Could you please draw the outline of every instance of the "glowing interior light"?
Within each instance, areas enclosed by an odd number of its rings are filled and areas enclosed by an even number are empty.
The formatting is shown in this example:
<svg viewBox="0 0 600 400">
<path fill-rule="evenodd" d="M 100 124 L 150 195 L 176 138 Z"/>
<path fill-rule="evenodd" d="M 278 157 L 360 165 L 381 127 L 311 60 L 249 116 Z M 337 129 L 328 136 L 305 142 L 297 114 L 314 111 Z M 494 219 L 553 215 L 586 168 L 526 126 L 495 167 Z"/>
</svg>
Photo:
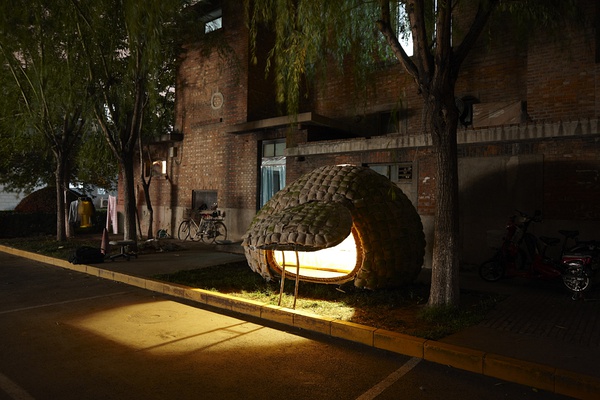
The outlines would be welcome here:
<svg viewBox="0 0 600 400">
<path fill-rule="evenodd" d="M 312 252 L 298 252 L 300 267 L 300 276 L 320 278 L 331 278 L 344 276 L 350 274 L 356 266 L 357 262 L 357 251 L 354 237 L 351 233 L 343 242 L 334 247 Z M 280 268 L 283 264 L 285 258 L 285 266 L 286 272 L 296 274 L 296 255 L 294 251 L 274 251 L 272 255 Z"/>
</svg>

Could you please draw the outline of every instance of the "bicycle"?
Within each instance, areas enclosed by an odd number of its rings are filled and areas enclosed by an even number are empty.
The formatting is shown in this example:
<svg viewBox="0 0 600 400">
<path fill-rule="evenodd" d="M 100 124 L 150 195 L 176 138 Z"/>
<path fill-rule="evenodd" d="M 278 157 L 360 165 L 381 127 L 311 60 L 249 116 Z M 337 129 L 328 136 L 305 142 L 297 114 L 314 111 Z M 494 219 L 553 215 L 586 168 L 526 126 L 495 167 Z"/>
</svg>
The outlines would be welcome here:
<svg viewBox="0 0 600 400">
<path fill-rule="evenodd" d="M 566 288 L 574 294 L 574 300 L 591 287 L 591 278 L 598 255 L 597 242 L 593 241 L 585 242 L 577 242 L 578 231 L 558 230 L 564 237 L 562 246 L 558 260 L 546 256 L 546 248 L 560 244 L 561 239 L 542 236 L 537 237 L 527 231 L 532 222 L 541 222 L 541 212 L 536 212 L 535 216 L 530 216 L 516 209 L 518 214 L 511 217 L 506 227 L 506 232 L 502 244 L 493 257 L 479 266 L 479 274 L 482 279 L 491 282 L 497 281 L 504 277 L 522 277 L 530 279 L 540 279 L 549 280 L 557 278 L 561 278 Z M 567 242 L 576 241 L 576 246 L 567 247 Z"/>
<path fill-rule="evenodd" d="M 201 240 L 205 243 L 214 243 L 218 241 L 225 241 L 227 238 L 227 228 L 223 221 L 225 217 L 225 213 L 217 210 L 215 205 L 212 211 L 207 212 L 201 208 L 196 211 L 200 216 L 200 220 L 198 224 L 192 215 L 192 214 L 181 222 L 178 229 L 178 236 L 179 240 L 186 240 L 189 238 L 193 241 Z"/>
</svg>

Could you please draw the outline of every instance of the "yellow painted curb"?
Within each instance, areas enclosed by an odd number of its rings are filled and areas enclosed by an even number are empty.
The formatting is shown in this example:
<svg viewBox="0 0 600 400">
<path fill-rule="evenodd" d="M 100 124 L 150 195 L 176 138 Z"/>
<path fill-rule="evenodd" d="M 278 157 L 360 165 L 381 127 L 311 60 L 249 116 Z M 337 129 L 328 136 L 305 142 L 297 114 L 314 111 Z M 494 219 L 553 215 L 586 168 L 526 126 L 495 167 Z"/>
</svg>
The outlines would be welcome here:
<svg viewBox="0 0 600 400">
<path fill-rule="evenodd" d="M 426 341 L 424 344 L 424 360 L 435 362 L 435 363 L 449 365 L 453 367 L 481 374 L 483 371 L 483 360 L 485 352 L 470 349 L 445 343 L 432 341 Z"/>
<path fill-rule="evenodd" d="M 293 315 L 293 322 L 294 326 L 298 328 L 331 336 L 331 328 L 332 322 L 336 319 L 332 318 L 324 317 L 309 313 L 299 310 L 294 310 Z"/>
<path fill-rule="evenodd" d="M 524 361 L 504 356 L 493 354 L 486 354 L 484 359 L 483 374 L 489 376 L 525 385 L 552 392 L 554 392 L 555 388 L 554 382 L 555 368 L 531 362 Z"/>
<path fill-rule="evenodd" d="M 120 282 L 133 286 L 146 289 L 146 279 L 130 275 L 126 275 L 126 278 L 125 278 L 121 281 Z"/>
<path fill-rule="evenodd" d="M 207 293 L 205 290 L 194 288 L 188 288 L 188 289 L 184 294 L 186 299 L 200 303 L 205 304 L 206 304 L 207 298 Z"/>
<path fill-rule="evenodd" d="M 262 309 L 266 304 L 258 301 L 233 297 L 231 304 L 231 311 L 255 317 L 260 318 Z"/>
<path fill-rule="evenodd" d="M 182 298 L 186 298 L 186 293 L 190 288 L 187 286 L 175 283 L 168 282 L 170 283 L 164 283 L 163 286 L 163 292 L 164 294 L 176 297 Z"/>
<path fill-rule="evenodd" d="M 600 398 L 600 381 L 598 378 L 560 369 L 556 369 L 555 376 L 555 392 L 559 394 L 581 399 L 586 399 L 593 400 Z"/>
<path fill-rule="evenodd" d="M 283 324 L 290 326 L 293 326 L 293 314 L 283 307 L 266 304 L 261 307 L 261 313 L 260 317 L 267 320 Z"/>
<path fill-rule="evenodd" d="M 146 279 L 145 282 L 145 289 L 153 291 L 159 293 L 164 293 L 165 288 L 165 284 L 164 282 L 156 281 L 150 279 Z"/>
<path fill-rule="evenodd" d="M 366 326 L 346 321 L 335 320 L 331 322 L 331 336 L 340 338 L 364 344 L 369 346 L 373 346 L 373 334 L 376 328 Z"/>
<path fill-rule="evenodd" d="M 415 337 L 399 333 L 381 329 L 377 329 L 374 333 L 374 347 L 413 357 L 424 358 L 424 343 L 428 340 L 421 338 Z"/>
<path fill-rule="evenodd" d="M 232 311 L 232 300 L 230 296 L 216 292 L 211 292 L 206 294 L 206 304 L 212 306 Z"/>
</svg>

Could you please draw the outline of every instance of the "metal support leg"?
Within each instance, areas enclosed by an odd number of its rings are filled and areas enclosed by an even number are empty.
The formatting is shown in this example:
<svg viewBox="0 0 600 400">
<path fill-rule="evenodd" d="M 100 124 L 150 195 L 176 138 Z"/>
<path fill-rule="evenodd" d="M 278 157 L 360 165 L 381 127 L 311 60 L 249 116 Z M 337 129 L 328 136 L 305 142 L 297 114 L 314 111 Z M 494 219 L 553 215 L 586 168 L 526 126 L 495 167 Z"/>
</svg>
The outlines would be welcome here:
<svg viewBox="0 0 600 400">
<path fill-rule="evenodd" d="M 281 306 L 282 296 L 284 291 L 285 271 L 285 255 L 283 251 L 282 252 L 282 270 L 281 279 L 280 294 L 279 299 L 278 306 Z"/>
<path fill-rule="evenodd" d="M 296 273 L 294 299 L 293 305 L 293 309 L 297 308 L 296 307 L 296 302 L 298 293 L 299 279 L 299 271 L 300 267 L 299 262 L 299 257 L 298 252 L 299 251 L 295 250 L 296 260 Z"/>
</svg>

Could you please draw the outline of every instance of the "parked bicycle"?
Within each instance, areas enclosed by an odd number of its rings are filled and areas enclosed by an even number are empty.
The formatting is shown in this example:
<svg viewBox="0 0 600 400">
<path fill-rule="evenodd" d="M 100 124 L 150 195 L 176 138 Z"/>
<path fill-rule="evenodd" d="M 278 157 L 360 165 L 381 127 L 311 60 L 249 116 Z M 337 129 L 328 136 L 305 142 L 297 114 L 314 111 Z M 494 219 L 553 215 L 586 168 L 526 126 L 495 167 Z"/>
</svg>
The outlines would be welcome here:
<svg viewBox="0 0 600 400">
<path fill-rule="evenodd" d="M 537 211 L 533 217 L 516 209 L 517 214 L 512 216 L 506 226 L 506 231 L 502 244 L 493 257 L 479 266 L 479 273 L 482 279 L 492 282 L 497 281 L 504 277 L 522 277 L 532 279 L 543 279 L 547 280 L 561 278 L 566 288 L 574 294 L 574 298 L 590 288 L 592 275 L 598 267 L 599 247 L 597 241 L 581 242 L 577 241 L 578 231 L 559 230 L 564 237 L 559 258 L 555 260 L 546 255 L 547 247 L 559 245 L 561 239 L 542 236 L 537 237 L 528 231 L 530 224 L 536 222 L 541 222 L 541 213 Z M 574 246 L 569 247 L 566 245 L 575 242 Z"/>
<path fill-rule="evenodd" d="M 596 240 L 584 241 L 578 241 L 579 231 L 561 231 L 560 232 L 573 238 L 575 245 L 562 252 L 561 261 L 563 268 L 563 280 L 567 279 L 573 281 L 572 285 L 577 285 L 581 287 L 581 293 L 591 287 L 591 282 L 597 272 L 600 268 L 600 242 Z"/>
<path fill-rule="evenodd" d="M 193 212 L 190 212 L 188 217 L 181 222 L 178 229 L 178 238 L 181 240 L 187 240 L 188 238 L 193 241 L 201 240 L 206 243 L 224 242 L 227 238 L 227 228 L 224 223 L 225 213 L 217 209 L 217 204 L 214 204 L 211 210 L 207 210 L 205 206 L 201 207 L 195 212 L 200 218 L 198 223 L 194 218 Z"/>
</svg>

